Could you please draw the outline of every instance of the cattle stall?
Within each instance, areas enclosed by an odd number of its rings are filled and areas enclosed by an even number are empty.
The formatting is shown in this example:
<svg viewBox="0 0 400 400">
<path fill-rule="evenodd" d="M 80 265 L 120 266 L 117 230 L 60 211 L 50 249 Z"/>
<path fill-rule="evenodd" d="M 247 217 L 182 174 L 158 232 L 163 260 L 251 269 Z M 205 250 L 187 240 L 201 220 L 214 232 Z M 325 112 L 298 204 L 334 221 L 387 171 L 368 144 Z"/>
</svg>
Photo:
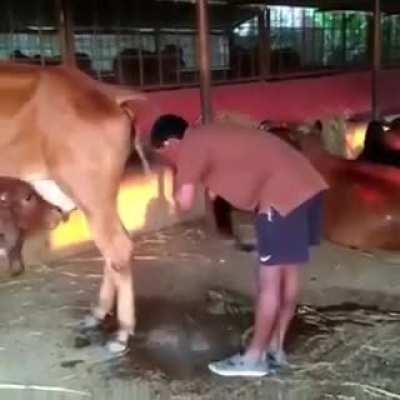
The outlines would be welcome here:
<svg viewBox="0 0 400 400">
<path fill-rule="evenodd" d="M 198 51 L 196 39 L 198 30 L 195 4 L 187 1 L 134 1 L 88 0 L 84 2 L 59 0 L 38 0 L 33 3 L 6 0 L 1 3 L 0 59 L 47 65 L 58 64 L 63 56 L 97 79 L 154 90 L 171 87 L 193 86 L 199 83 Z M 318 1 L 292 2 L 283 0 L 270 2 L 211 1 L 207 4 L 209 17 L 210 67 L 212 83 L 231 83 L 235 81 L 286 78 L 290 76 L 328 73 L 352 69 L 369 69 L 373 39 L 373 21 L 371 8 L 363 9 L 362 2 L 341 2 L 339 7 L 333 0 L 322 7 Z M 398 9 L 392 3 L 383 1 L 381 21 L 382 33 L 382 62 L 385 67 L 395 67 L 400 61 L 400 34 Z"/>
<path fill-rule="evenodd" d="M 106 320 L 103 333 L 85 336 L 77 335 L 75 327 L 87 314 L 97 294 L 104 258 L 93 246 L 93 234 L 82 211 L 73 211 L 66 222 L 44 236 L 30 238 L 24 252 L 28 269 L 22 277 L 0 279 L 0 358 L 0 399 L 39 400 L 110 399 L 121 400 L 286 399 L 399 398 L 400 333 L 399 252 L 361 251 L 323 241 L 305 272 L 305 289 L 287 346 L 296 368 L 282 375 L 260 380 L 218 380 L 208 374 L 207 362 L 224 357 L 243 344 L 251 334 L 254 256 L 220 240 L 203 219 L 207 208 L 201 190 L 193 212 L 184 217 L 176 210 L 172 194 L 173 179 L 171 171 L 153 163 L 151 174 L 146 176 L 131 159 L 118 194 L 118 212 L 126 229 L 134 234 L 135 295 L 137 299 L 138 325 L 129 353 L 113 358 L 103 350 L 106 336 L 116 327 L 112 317 Z M 365 121 L 400 112 L 400 7 L 397 0 L 67 0 L 2 0 L 0 6 L 0 59 L 43 66 L 64 64 L 75 65 L 96 80 L 141 89 L 163 113 L 179 113 L 188 120 L 208 122 L 227 111 L 249 122 L 268 120 L 294 123 L 347 114 Z M 349 246 L 357 247 L 375 228 L 399 250 L 400 214 L 397 173 L 387 174 L 385 167 L 376 169 L 376 180 L 358 180 L 356 172 L 336 175 L 335 180 L 354 184 L 345 197 L 339 184 L 331 202 L 343 205 L 331 219 L 346 231 Z M 241 241 L 255 247 L 251 216 L 235 213 L 235 229 Z M 366 129 L 355 125 L 350 140 L 351 149 L 359 151 Z M 217 204 L 221 224 L 227 223 L 230 214 L 224 203 Z M 146 135 L 153 120 L 150 112 L 141 122 L 140 128 Z M 93 145 L 93 158 L 103 156 Z"/>
<path fill-rule="evenodd" d="M 334 0 L 323 2 L 316 0 L 300 1 L 216 1 L 200 2 L 157 0 L 144 1 L 104 0 L 39 0 L 32 2 L 5 0 L 0 4 L 0 59 L 42 65 L 56 65 L 62 62 L 74 64 L 94 78 L 106 82 L 131 86 L 145 91 L 167 112 L 180 112 L 193 123 L 203 113 L 209 120 L 214 113 L 229 110 L 247 115 L 259 121 L 266 118 L 298 121 L 300 116 L 313 119 L 322 112 L 364 114 L 368 113 L 371 102 L 378 111 L 378 104 L 385 111 L 395 112 L 396 92 L 389 94 L 377 89 L 379 80 L 381 86 L 390 85 L 388 76 L 395 76 L 400 59 L 400 9 L 396 2 L 385 0 L 379 2 L 381 11 L 379 19 L 375 18 L 373 2 Z M 78 231 L 85 238 L 90 236 L 84 221 L 79 221 L 68 230 L 65 226 L 57 236 L 57 244 L 75 236 Z M 144 211 L 134 218 L 130 212 L 125 211 L 129 219 L 128 226 L 135 230 L 145 225 Z M 158 193 L 159 179 L 155 177 L 149 188 L 139 192 L 146 203 L 152 197 L 149 193 Z M 301 96 L 312 87 L 319 87 L 313 99 Z M 374 70 L 372 85 L 368 82 L 368 72 L 373 65 Z M 379 38 L 381 57 L 377 56 L 375 43 Z M 350 88 L 359 87 L 358 96 L 353 96 Z M 295 99 L 302 107 L 288 106 Z M 376 34 L 377 20 L 381 28 L 378 39 Z M 269 101 L 273 93 L 279 93 L 279 99 L 274 95 L 274 102 Z M 376 72 L 381 66 L 385 70 L 380 74 Z M 257 88 L 257 96 L 251 89 Z M 162 186 L 168 189 L 168 181 Z M 370 93 L 374 93 L 372 102 Z"/>
</svg>

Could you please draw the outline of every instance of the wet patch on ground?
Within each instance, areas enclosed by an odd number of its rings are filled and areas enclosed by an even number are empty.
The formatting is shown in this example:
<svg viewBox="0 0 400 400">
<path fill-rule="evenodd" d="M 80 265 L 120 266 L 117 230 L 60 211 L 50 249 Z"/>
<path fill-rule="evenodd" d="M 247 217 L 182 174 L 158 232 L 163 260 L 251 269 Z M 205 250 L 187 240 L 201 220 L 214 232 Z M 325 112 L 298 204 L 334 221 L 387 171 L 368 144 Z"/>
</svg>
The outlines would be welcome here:
<svg viewBox="0 0 400 400">
<path fill-rule="evenodd" d="M 102 393 L 91 397 L 97 399 L 202 399 L 275 399 L 399 399 L 400 331 L 398 314 L 387 309 L 399 309 L 400 267 L 395 264 L 386 264 L 375 258 L 325 244 L 314 253 L 310 267 L 305 269 L 305 288 L 303 302 L 294 321 L 287 346 L 294 368 L 264 379 L 226 379 L 210 374 L 206 366 L 210 360 L 222 358 L 238 350 L 245 337 L 241 335 L 252 325 L 251 300 L 239 293 L 249 296 L 253 291 L 254 255 L 240 251 L 233 245 L 219 240 L 206 231 L 202 225 L 192 223 L 135 238 L 135 288 L 137 295 L 137 333 L 126 356 L 111 359 L 105 353 L 103 345 L 115 327 L 115 320 L 108 320 L 104 332 L 85 340 L 77 339 L 74 327 L 96 301 L 102 272 L 102 260 L 96 251 L 90 251 L 46 265 L 30 266 L 25 274 L 17 279 L 6 278 L 0 282 L 0 357 L 0 375 L 3 383 L 33 384 Z M 214 286 L 230 289 L 209 291 Z M 0 398 L 5 397 L 3 388 L 0 384 Z M 354 302 L 336 305 L 346 301 Z"/>
<path fill-rule="evenodd" d="M 399 398 L 400 386 L 400 314 L 375 307 L 364 307 L 351 302 L 327 307 L 300 306 L 291 328 L 287 346 L 293 368 L 281 371 L 278 375 L 257 380 L 229 379 L 214 376 L 206 370 L 208 362 L 227 356 L 240 349 L 244 339 L 243 332 L 252 325 L 251 301 L 233 292 L 222 291 L 221 297 L 216 300 L 213 294 L 204 303 L 176 304 L 160 300 L 138 300 L 138 310 L 140 323 L 129 354 L 97 366 L 97 371 L 108 381 L 115 379 L 129 379 L 133 376 L 142 378 L 157 391 L 163 388 L 171 395 L 179 393 L 190 393 L 191 398 L 211 399 L 252 398 L 265 398 L 261 389 L 282 398 L 304 398 L 308 399 L 349 398 Z"/>
<path fill-rule="evenodd" d="M 212 360 L 227 356 L 238 349 L 240 345 L 243 321 L 235 316 L 227 315 L 214 315 L 207 311 L 206 304 L 198 303 L 176 303 L 160 299 L 137 299 L 138 323 L 135 336 L 131 341 L 129 354 L 117 360 L 118 368 L 113 360 L 113 374 L 126 377 L 136 375 L 140 372 L 151 371 L 158 372 L 170 379 L 187 379 L 208 375 L 207 364 Z M 79 346 L 94 345 L 102 345 L 116 327 L 115 321 L 111 318 L 104 324 L 102 333 L 92 332 L 85 335 L 79 334 L 75 339 L 75 344 Z"/>
</svg>

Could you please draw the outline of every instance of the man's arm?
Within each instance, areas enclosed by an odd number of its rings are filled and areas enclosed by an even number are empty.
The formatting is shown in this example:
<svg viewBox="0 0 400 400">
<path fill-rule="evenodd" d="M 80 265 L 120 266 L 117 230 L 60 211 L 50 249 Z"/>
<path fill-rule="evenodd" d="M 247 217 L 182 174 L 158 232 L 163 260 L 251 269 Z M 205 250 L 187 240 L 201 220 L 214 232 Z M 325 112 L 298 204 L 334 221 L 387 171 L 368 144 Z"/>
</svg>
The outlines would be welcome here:
<svg viewBox="0 0 400 400">
<path fill-rule="evenodd" d="M 176 169 L 175 182 L 175 189 L 174 198 L 179 208 L 183 211 L 187 211 L 192 208 L 194 204 L 197 184 L 198 185 L 203 183 L 202 178 L 206 172 L 208 167 L 208 154 L 205 140 L 203 136 L 197 133 L 185 137 L 180 146 Z"/>
<path fill-rule="evenodd" d="M 190 210 L 193 206 L 195 197 L 195 185 L 190 183 L 188 184 L 183 184 L 177 191 L 174 196 L 176 202 L 181 210 L 186 211 Z"/>
</svg>

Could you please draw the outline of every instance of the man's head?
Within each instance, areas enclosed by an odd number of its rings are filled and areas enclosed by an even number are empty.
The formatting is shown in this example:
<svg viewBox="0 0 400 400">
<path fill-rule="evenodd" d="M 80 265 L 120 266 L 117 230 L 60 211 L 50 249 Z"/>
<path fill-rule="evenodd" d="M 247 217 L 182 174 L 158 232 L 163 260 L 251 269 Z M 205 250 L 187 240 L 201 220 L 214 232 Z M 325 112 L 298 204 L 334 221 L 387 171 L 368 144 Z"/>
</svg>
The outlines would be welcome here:
<svg viewBox="0 0 400 400">
<path fill-rule="evenodd" d="M 161 150 L 165 148 L 175 144 L 183 138 L 188 125 L 187 121 L 181 117 L 173 114 L 166 114 L 158 118 L 154 124 L 151 131 L 151 146 L 157 150 Z"/>
</svg>

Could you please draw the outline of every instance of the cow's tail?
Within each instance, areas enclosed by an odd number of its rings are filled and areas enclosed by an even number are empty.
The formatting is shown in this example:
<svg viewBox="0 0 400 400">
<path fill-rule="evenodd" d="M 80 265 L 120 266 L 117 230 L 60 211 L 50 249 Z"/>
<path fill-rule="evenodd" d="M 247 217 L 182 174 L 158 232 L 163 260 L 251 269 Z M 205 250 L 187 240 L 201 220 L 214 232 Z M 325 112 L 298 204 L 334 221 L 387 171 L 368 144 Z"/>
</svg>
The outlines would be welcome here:
<svg viewBox="0 0 400 400">
<path fill-rule="evenodd" d="M 147 95 L 143 92 L 132 90 L 132 88 L 119 85 L 109 84 L 102 82 L 96 82 L 97 86 L 117 103 L 129 117 L 135 127 L 135 132 L 133 146 L 139 157 L 145 174 L 150 174 L 151 170 L 150 165 L 143 148 L 141 127 L 139 122 L 137 121 L 143 119 L 143 111 L 147 109 L 154 108 L 154 105 L 150 103 Z"/>
<path fill-rule="evenodd" d="M 134 139 L 134 147 L 141 161 L 144 172 L 144 173 L 148 175 L 151 174 L 151 170 L 150 165 L 146 156 L 143 149 L 142 142 L 140 138 L 141 136 L 140 132 L 136 132 Z"/>
<path fill-rule="evenodd" d="M 142 134 L 139 124 L 135 124 L 135 133 L 134 137 L 133 146 L 137 153 L 141 162 L 144 173 L 147 175 L 151 174 L 151 169 L 150 164 L 146 156 L 143 148 L 143 144 L 141 140 Z M 137 116 L 133 109 L 127 103 L 122 103 L 121 106 L 124 111 L 128 116 L 133 123 L 135 122 Z"/>
</svg>

